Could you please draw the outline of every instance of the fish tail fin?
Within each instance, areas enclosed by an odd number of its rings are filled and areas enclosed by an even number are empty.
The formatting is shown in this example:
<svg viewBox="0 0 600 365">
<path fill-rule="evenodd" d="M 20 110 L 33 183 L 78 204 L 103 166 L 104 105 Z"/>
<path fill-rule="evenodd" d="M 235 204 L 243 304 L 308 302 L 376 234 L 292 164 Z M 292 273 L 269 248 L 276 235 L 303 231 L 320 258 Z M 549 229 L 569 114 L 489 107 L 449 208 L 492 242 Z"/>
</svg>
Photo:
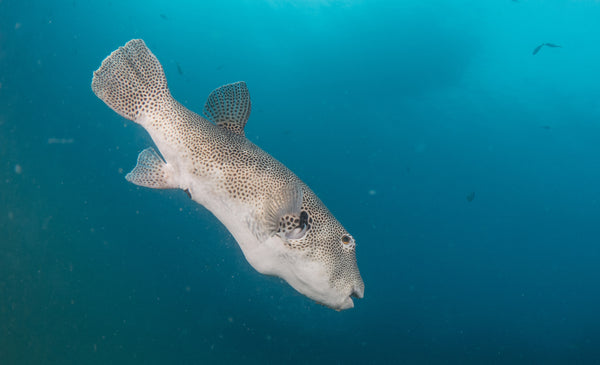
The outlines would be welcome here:
<svg viewBox="0 0 600 365">
<path fill-rule="evenodd" d="M 141 39 L 129 40 L 124 46 L 112 52 L 102 63 L 99 69 L 94 72 L 91 86 L 94 93 L 112 109 L 122 116 L 134 122 L 144 114 L 152 114 L 164 103 L 172 99 L 163 69 L 158 60 Z"/>
</svg>

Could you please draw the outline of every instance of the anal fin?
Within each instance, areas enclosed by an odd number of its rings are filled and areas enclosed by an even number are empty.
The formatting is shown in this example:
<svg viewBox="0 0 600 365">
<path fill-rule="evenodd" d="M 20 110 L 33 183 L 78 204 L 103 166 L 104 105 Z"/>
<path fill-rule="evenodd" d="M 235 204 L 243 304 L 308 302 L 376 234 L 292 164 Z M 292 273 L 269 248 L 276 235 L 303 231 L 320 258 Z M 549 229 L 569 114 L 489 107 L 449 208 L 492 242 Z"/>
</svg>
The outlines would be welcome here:
<svg viewBox="0 0 600 365">
<path fill-rule="evenodd" d="M 170 181 L 168 167 L 167 165 L 153 148 L 150 147 L 142 151 L 139 155 L 137 160 L 137 164 L 133 170 L 125 176 L 126 180 L 140 186 L 157 189 L 167 189 L 178 188 L 174 183 Z"/>
</svg>

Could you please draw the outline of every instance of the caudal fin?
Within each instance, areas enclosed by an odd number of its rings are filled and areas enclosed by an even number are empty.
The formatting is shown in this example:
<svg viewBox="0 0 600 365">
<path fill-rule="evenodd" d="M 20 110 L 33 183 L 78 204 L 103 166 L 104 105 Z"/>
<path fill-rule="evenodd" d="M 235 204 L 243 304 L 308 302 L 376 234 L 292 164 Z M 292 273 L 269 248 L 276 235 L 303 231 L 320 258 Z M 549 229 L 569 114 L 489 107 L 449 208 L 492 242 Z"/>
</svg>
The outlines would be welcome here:
<svg viewBox="0 0 600 365">
<path fill-rule="evenodd" d="M 142 114 L 154 114 L 159 106 L 171 98 L 163 68 L 156 58 L 141 39 L 133 39 L 113 52 L 103 61 L 99 69 L 94 72 L 91 86 L 94 93 L 111 108 L 123 117 L 134 121 Z"/>
</svg>

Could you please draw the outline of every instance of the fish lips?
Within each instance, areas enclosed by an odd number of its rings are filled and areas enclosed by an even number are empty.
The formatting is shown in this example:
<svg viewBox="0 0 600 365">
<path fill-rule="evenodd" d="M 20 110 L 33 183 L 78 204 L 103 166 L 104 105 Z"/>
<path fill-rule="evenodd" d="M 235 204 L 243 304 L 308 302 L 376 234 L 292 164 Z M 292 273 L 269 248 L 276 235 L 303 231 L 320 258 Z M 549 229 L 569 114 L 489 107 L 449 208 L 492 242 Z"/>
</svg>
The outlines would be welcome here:
<svg viewBox="0 0 600 365">
<path fill-rule="evenodd" d="M 340 311 L 353 308 L 354 307 L 354 303 L 352 298 L 356 298 L 361 299 L 364 297 L 364 286 L 359 286 L 361 287 L 354 287 L 350 293 L 346 296 L 345 297 L 342 302 L 340 306 L 333 307 L 334 310 Z"/>
</svg>

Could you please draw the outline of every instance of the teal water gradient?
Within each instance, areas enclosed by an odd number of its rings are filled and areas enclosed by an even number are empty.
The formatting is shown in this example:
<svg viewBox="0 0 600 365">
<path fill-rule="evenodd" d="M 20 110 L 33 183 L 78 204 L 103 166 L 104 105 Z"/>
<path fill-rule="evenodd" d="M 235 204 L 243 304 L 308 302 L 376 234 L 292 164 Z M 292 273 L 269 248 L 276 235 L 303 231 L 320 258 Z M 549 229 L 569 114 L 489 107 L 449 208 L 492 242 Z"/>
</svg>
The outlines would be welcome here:
<svg viewBox="0 0 600 365">
<path fill-rule="evenodd" d="M 589 1 L 416 1 L 236 0 L 214 1 L 0 1 L 0 364 L 227 364 L 554 363 L 600 363 L 600 143 L 600 49 L 600 2 Z M 308 183 L 357 240 L 359 265 L 366 285 L 365 296 L 354 309 L 338 313 L 311 302 L 279 280 L 259 275 L 248 265 L 234 240 L 210 213 L 189 200 L 183 191 L 161 191 L 139 188 L 124 181 L 139 152 L 153 143 L 142 129 L 115 114 L 90 92 L 91 75 L 105 56 L 132 38 L 142 38 L 163 64 L 174 97 L 198 113 L 211 90 L 225 83 L 246 80 L 254 103 L 246 136 L 284 163 Z M 531 53 L 545 41 L 563 46 Z"/>
</svg>

